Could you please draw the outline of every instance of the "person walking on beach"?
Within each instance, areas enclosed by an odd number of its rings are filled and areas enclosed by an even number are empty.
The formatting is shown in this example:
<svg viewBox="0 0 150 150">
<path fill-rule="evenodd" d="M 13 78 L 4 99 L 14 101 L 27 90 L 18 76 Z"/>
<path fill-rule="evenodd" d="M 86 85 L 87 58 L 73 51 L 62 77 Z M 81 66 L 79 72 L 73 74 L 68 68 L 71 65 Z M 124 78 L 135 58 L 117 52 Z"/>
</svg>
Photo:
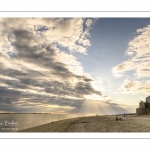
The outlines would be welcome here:
<svg viewBox="0 0 150 150">
<path fill-rule="evenodd" d="M 124 117 L 126 117 L 126 114 L 124 112 Z"/>
</svg>

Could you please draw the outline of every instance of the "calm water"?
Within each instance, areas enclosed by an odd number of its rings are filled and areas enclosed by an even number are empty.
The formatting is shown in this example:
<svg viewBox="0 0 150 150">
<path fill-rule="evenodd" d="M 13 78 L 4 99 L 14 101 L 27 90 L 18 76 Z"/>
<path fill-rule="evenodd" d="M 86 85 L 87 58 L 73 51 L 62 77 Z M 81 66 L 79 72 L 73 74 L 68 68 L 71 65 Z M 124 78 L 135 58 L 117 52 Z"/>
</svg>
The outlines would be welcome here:
<svg viewBox="0 0 150 150">
<path fill-rule="evenodd" d="M 16 131 L 32 127 L 48 123 L 56 121 L 65 119 L 72 118 L 80 117 L 82 115 L 74 114 L 0 114 L 0 132 L 16 132 Z"/>
</svg>

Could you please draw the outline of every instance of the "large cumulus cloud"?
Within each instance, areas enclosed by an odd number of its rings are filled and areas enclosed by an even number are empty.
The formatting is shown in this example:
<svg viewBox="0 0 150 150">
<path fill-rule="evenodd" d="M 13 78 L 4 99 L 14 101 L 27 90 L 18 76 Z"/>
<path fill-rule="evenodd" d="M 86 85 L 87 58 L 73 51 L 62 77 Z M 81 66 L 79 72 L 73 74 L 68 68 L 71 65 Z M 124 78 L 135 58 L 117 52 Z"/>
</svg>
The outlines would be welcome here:
<svg viewBox="0 0 150 150">
<path fill-rule="evenodd" d="M 136 33 L 133 39 L 129 42 L 127 50 L 125 51 L 125 55 L 127 58 L 125 61 L 119 64 L 112 69 L 113 74 L 117 77 L 125 76 L 128 79 L 124 80 L 124 81 L 122 85 L 122 89 L 130 93 L 140 93 L 144 94 L 149 95 L 149 91 L 150 73 L 150 25 L 147 25 L 146 27 L 139 29 L 137 29 Z M 130 78 L 129 75 L 128 75 L 130 72 Z"/>
<path fill-rule="evenodd" d="M 93 22 L 93 19 L 69 18 L 47 18 L 43 19 L 37 18 L 8 18 L 4 19 L 0 19 L 0 67 L 0 111 L 18 112 L 49 111 L 66 111 L 74 109 L 84 102 L 84 96 L 93 94 L 102 95 L 101 91 L 96 90 L 92 85 L 93 79 L 88 74 L 84 73 L 82 65 L 72 53 L 73 52 L 77 52 L 85 54 L 87 53 L 86 49 L 90 44 L 90 34 L 89 32 Z M 60 47 L 66 48 L 69 52 L 62 51 Z M 88 26 L 84 26 L 85 23 Z"/>
</svg>

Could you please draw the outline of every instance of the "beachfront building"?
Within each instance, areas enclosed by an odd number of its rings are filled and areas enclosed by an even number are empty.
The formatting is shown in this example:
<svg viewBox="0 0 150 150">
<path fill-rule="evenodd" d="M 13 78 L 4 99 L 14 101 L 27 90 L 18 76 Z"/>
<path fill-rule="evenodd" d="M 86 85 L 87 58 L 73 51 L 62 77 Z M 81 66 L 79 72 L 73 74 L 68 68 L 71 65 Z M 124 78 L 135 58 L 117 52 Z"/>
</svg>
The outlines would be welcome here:
<svg viewBox="0 0 150 150">
<path fill-rule="evenodd" d="M 149 95 L 146 99 L 146 103 L 150 103 L 150 97 Z"/>
<path fill-rule="evenodd" d="M 150 96 L 146 98 L 146 102 L 140 101 L 139 106 L 139 108 L 136 108 L 136 114 L 139 115 L 150 114 Z"/>
<path fill-rule="evenodd" d="M 139 108 L 144 109 L 145 109 L 145 102 L 141 101 L 139 104 Z"/>
</svg>

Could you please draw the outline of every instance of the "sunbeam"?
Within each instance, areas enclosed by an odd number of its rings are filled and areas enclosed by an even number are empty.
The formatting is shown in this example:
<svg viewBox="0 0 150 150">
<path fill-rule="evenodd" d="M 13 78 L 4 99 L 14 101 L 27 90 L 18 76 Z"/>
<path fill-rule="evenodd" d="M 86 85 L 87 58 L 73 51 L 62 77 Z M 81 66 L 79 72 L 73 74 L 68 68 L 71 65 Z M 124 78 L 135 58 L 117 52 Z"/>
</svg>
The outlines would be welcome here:
<svg viewBox="0 0 150 150">
<path fill-rule="evenodd" d="M 90 115 L 103 115 L 107 114 L 109 115 L 116 114 L 121 113 L 119 114 L 127 113 L 128 111 L 120 106 L 113 103 L 108 102 L 108 101 L 92 100 L 86 100 L 82 101 L 76 102 L 78 103 L 72 106 L 75 107 L 74 109 L 69 112 L 74 113 L 78 113 Z"/>
</svg>

